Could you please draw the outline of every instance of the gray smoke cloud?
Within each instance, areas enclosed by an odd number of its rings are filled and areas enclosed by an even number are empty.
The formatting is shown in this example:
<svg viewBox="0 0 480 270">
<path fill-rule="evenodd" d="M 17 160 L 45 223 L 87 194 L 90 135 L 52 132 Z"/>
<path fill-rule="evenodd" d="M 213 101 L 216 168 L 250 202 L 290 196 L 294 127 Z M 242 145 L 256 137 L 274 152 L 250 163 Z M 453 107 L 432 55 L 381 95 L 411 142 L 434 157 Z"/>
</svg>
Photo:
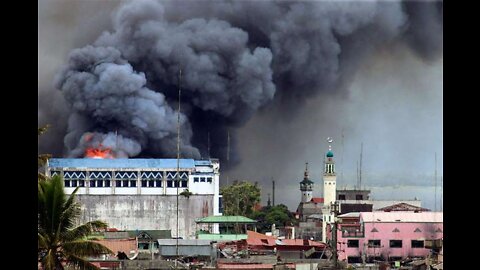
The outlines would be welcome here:
<svg viewBox="0 0 480 270">
<path fill-rule="evenodd" d="M 103 32 L 91 45 L 72 51 L 65 69 L 60 74 L 56 85 L 64 94 L 72 109 L 65 143 L 70 152 L 77 149 L 85 132 L 108 134 L 115 132 L 142 146 L 138 156 L 166 157 L 174 155 L 176 148 L 176 113 L 178 71 L 182 68 L 182 157 L 211 156 L 226 159 L 227 148 L 226 132 L 231 132 L 230 164 L 240 162 L 236 149 L 236 128 L 243 126 L 257 111 L 270 106 L 281 108 L 276 110 L 283 117 L 294 117 L 298 107 L 308 99 L 319 96 L 342 96 L 358 70 L 379 48 L 403 44 L 423 61 L 432 61 L 442 55 L 442 2 L 394 2 L 372 1 L 346 2 L 311 1 L 305 2 L 235 1 L 229 2 L 207 1 L 135 1 L 124 3 L 113 15 L 112 30 Z M 207 153 L 207 136 L 210 136 L 210 152 Z M 425 31 L 426 26 L 433 31 Z"/>
</svg>

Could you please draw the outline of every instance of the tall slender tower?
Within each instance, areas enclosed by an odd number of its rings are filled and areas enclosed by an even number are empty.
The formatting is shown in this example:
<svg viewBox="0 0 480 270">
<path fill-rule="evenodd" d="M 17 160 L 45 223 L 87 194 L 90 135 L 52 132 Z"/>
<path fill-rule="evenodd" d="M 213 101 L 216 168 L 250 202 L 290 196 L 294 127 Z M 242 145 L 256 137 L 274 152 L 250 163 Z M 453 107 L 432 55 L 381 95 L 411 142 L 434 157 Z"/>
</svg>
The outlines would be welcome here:
<svg viewBox="0 0 480 270">
<path fill-rule="evenodd" d="M 324 186 L 324 204 L 322 218 L 323 216 L 322 229 L 322 241 L 326 243 L 326 225 L 334 222 L 334 217 L 331 213 L 331 204 L 336 201 L 336 180 L 335 163 L 333 159 L 333 154 L 331 146 L 333 139 L 329 137 L 327 141 L 329 144 L 329 150 L 326 154 L 324 165 L 324 172 L 323 176 Z"/>
<path fill-rule="evenodd" d="M 304 178 L 300 183 L 301 198 L 301 202 L 304 203 L 311 201 L 311 200 L 313 196 L 313 186 L 314 182 L 309 179 L 308 168 L 308 163 L 307 161 L 304 174 Z"/>
</svg>

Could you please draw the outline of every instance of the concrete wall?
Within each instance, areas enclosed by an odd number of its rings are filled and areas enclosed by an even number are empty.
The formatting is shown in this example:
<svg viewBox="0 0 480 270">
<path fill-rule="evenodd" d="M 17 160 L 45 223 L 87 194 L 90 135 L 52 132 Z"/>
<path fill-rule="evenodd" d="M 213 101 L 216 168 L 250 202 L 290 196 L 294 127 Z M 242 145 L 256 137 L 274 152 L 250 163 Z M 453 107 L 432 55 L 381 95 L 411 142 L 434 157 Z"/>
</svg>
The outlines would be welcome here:
<svg viewBox="0 0 480 270">
<path fill-rule="evenodd" d="M 177 235 L 176 210 L 176 196 L 154 195 L 90 195 L 78 194 L 77 198 L 82 207 L 81 223 L 96 220 L 102 220 L 108 223 L 108 226 L 123 230 L 164 230 L 171 229 L 173 238 Z M 195 238 L 195 232 L 196 228 L 195 219 L 213 215 L 213 204 L 214 194 L 210 195 L 191 195 L 188 199 L 183 196 L 179 196 L 179 236 L 185 239 L 191 239 Z"/>
</svg>

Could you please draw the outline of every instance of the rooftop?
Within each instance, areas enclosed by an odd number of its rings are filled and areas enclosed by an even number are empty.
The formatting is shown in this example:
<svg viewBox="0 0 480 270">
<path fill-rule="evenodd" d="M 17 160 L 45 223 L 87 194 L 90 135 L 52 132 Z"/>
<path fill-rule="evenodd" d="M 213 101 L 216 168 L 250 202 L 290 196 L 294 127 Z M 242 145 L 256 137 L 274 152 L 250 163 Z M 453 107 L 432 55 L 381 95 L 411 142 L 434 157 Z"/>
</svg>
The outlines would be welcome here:
<svg viewBox="0 0 480 270">
<path fill-rule="evenodd" d="M 108 248 L 115 254 L 117 254 L 117 252 L 123 252 L 128 256 L 137 252 L 137 240 L 134 238 L 131 238 L 127 239 L 109 239 L 95 240 L 93 241 L 101 244 Z"/>
<path fill-rule="evenodd" d="M 52 158 L 48 160 L 48 166 L 51 167 L 74 168 L 163 168 L 170 169 L 177 168 L 177 159 L 129 159 L 125 158 L 113 159 L 105 159 L 83 158 Z M 199 162 L 192 159 L 180 159 L 179 167 L 183 169 L 188 168 L 195 168 L 195 164 Z M 201 161 L 200 165 L 205 165 L 206 162 L 210 163 L 210 161 Z"/>
<path fill-rule="evenodd" d="M 396 211 L 394 212 L 364 212 L 360 213 L 360 219 L 366 222 L 372 223 L 373 222 L 405 222 L 409 223 L 418 222 L 443 223 L 443 212 L 422 212 L 418 213 L 409 211 Z"/>
<path fill-rule="evenodd" d="M 197 223 L 256 223 L 256 221 L 243 216 L 210 216 L 208 217 L 200 218 L 195 221 Z"/>
</svg>

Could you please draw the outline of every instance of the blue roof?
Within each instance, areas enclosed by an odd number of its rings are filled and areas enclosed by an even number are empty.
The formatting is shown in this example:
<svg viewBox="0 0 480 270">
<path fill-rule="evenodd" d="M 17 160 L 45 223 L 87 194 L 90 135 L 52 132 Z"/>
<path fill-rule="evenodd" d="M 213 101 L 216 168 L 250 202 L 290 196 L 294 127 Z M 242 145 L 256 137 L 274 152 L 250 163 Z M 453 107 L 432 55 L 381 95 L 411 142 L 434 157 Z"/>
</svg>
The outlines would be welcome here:
<svg viewBox="0 0 480 270">
<path fill-rule="evenodd" d="M 196 160 L 194 161 L 196 166 L 208 166 L 213 164 L 209 161 L 211 160 Z"/>
<path fill-rule="evenodd" d="M 113 159 L 105 159 L 83 158 L 52 158 L 48 160 L 49 167 L 60 167 L 83 168 L 164 168 L 168 169 L 177 168 L 177 159 L 129 159 L 125 158 Z M 195 161 L 192 159 L 180 159 L 180 168 L 195 168 Z"/>
</svg>

